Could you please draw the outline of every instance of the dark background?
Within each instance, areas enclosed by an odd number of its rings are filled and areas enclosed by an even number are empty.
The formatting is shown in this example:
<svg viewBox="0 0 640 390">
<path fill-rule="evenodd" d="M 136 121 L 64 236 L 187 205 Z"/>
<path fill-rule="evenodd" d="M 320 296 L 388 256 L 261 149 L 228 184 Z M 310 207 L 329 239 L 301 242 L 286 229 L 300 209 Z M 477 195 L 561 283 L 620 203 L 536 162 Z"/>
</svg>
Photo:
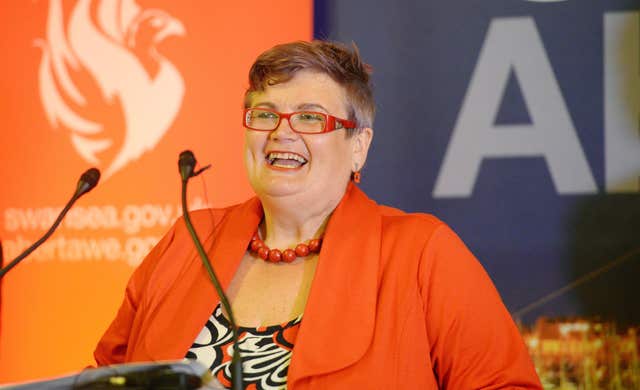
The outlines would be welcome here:
<svg viewBox="0 0 640 390">
<path fill-rule="evenodd" d="M 605 13 L 616 11 L 637 12 L 640 8 L 638 1 L 595 1 L 573 0 L 545 3 L 520 0 L 446 1 L 437 2 L 417 0 L 383 1 L 355 0 L 316 0 L 315 5 L 315 37 L 357 43 L 364 60 L 372 65 L 378 113 L 374 127 L 375 137 L 363 175 L 362 187 L 374 200 L 410 211 L 433 213 L 449 224 L 463 239 L 489 272 L 509 309 L 522 321 L 530 323 L 540 316 L 612 319 L 622 324 L 640 324 L 640 197 L 638 193 L 606 194 L 604 187 L 604 77 L 603 22 Z M 471 197 L 433 198 L 434 185 L 490 24 L 494 19 L 515 18 L 533 18 L 598 189 L 592 194 L 558 194 L 543 157 L 484 158 Z M 512 71 L 494 124 L 531 124 L 531 118 L 517 78 Z M 609 268 L 539 306 L 522 313 L 518 310 L 608 264 Z"/>
</svg>

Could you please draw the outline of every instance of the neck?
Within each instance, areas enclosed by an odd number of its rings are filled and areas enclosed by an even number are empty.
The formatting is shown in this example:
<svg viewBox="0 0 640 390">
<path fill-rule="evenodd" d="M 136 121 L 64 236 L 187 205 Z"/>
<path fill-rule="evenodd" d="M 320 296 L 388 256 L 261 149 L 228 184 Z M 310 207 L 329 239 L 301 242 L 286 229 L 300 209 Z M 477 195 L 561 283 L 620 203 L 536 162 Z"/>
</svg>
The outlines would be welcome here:
<svg viewBox="0 0 640 390">
<path fill-rule="evenodd" d="M 287 197 L 274 198 L 267 196 L 261 199 L 264 212 L 264 219 L 260 226 L 260 234 L 264 242 L 271 248 L 284 248 L 295 247 L 297 243 L 305 242 L 323 235 L 330 216 L 339 203 L 342 196 L 337 199 L 331 199 L 322 204 L 315 203 L 311 205 L 298 199 Z"/>
</svg>

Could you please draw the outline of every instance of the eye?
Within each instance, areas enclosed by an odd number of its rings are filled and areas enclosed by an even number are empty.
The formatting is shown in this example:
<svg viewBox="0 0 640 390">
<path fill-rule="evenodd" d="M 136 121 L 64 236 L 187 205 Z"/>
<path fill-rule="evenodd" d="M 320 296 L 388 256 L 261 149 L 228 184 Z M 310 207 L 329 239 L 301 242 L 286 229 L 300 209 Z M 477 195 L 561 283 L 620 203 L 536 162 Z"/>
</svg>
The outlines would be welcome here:
<svg viewBox="0 0 640 390">
<path fill-rule="evenodd" d="M 324 116 L 320 114 L 307 112 L 301 112 L 303 113 L 299 113 L 298 118 L 300 120 L 306 122 L 324 122 Z"/>
<path fill-rule="evenodd" d="M 275 113 L 267 111 L 255 111 L 254 114 L 254 118 L 263 119 L 273 119 L 277 118 L 277 115 Z"/>
</svg>

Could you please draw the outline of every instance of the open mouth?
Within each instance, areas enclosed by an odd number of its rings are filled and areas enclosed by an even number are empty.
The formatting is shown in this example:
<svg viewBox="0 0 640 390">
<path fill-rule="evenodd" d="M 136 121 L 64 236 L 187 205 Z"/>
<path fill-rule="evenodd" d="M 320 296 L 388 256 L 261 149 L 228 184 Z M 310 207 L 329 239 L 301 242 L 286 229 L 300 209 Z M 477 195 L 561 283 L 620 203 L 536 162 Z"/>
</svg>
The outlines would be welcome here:
<svg viewBox="0 0 640 390">
<path fill-rule="evenodd" d="M 298 154 L 289 152 L 271 152 L 267 154 L 266 159 L 267 162 L 270 166 L 275 167 L 289 169 L 293 169 L 300 168 L 308 162 L 305 158 Z"/>
</svg>

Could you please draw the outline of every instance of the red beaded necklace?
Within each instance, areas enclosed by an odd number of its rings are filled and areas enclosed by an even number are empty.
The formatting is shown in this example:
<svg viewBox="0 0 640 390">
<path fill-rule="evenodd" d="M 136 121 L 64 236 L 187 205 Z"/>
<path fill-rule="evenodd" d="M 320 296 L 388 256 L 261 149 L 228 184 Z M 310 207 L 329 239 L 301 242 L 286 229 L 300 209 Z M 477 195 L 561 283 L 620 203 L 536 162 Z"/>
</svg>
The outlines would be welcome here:
<svg viewBox="0 0 640 390">
<path fill-rule="evenodd" d="M 250 252 L 256 254 L 264 260 L 274 263 L 284 262 L 289 263 L 294 261 L 298 257 L 303 257 L 307 256 L 311 253 L 319 253 L 322 243 L 322 239 L 320 238 L 310 240 L 307 244 L 303 243 L 298 244 L 294 249 L 286 249 L 282 251 L 278 249 L 270 249 L 259 237 L 257 231 L 252 238 L 248 248 Z"/>
</svg>

